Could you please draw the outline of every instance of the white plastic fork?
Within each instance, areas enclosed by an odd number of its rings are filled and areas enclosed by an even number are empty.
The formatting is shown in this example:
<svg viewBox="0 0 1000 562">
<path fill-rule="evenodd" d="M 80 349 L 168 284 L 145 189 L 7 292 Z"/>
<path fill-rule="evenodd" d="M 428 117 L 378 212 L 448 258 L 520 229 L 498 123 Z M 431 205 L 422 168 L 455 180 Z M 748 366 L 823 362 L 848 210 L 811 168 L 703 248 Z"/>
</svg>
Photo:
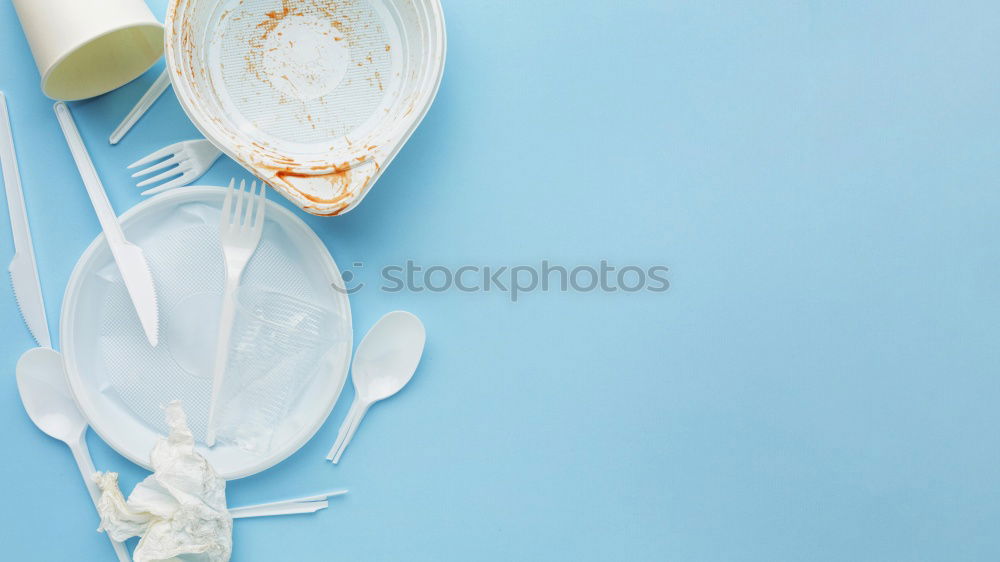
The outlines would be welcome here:
<svg viewBox="0 0 1000 562">
<path fill-rule="evenodd" d="M 213 367 L 213 382 L 206 436 L 206 443 L 210 448 L 215 442 L 215 415 L 218 397 L 221 389 L 228 357 L 229 341 L 236 308 L 236 294 L 242 273 L 259 244 L 263 230 L 266 202 L 265 192 L 266 184 L 261 183 L 260 190 L 254 193 L 257 189 L 257 181 L 252 182 L 249 192 L 246 188 L 246 180 L 241 180 L 239 192 L 235 191 L 235 180 L 232 179 L 224 201 L 220 218 L 220 235 L 226 270 L 226 277 L 219 320 L 215 360 Z"/>
<path fill-rule="evenodd" d="M 143 187 L 173 178 L 165 183 L 141 192 L 143 196 L 156 194 L 173 188 L 188 185 L 203 175 L 223 153 L 209 141 L 203 139 L 183 141 L 170 145 L 152 153 L 129 165 L 128 170 L 159 160 L 164 160 L 137 172 L 132 177 L 144 176 L 169 167 L 166 171 L 138 183 L 136 187 Z"/>
</svg>

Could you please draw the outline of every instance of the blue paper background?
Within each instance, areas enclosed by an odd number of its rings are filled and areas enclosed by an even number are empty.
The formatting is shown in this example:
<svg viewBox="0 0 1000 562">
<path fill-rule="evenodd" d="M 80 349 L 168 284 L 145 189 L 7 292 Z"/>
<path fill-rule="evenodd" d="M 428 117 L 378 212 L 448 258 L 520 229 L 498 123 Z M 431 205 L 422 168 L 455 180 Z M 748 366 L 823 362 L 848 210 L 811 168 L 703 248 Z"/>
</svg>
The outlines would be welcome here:
<svg viewBox="0 0 1000 562">
<path fill-rule="evenodd" d="M 422 265 L 594 264 L 668 265 L 671 288 L 666 294 L 531 293 L 512 305 L 505 293 L 386 293 L 366 288 L 352 297 L 357 339 L 388 309 L 406 308 L 423 317 L 429 333 L 426 356 L 409 389 L 373 409 L 338 467 L 322 461 L 353 395 L 348 388 L 327 424 L 305 448 L 277 468 L 229 485 L 233 505 L 348 487 L 352 492 L 316 515 L 236 522 L 235 560 L 980 560 L 1000 559 L 999 347 L 1000 105 L 1000 4 L 985 1 L 499 2 L 445 0 L 450 52 L 442 89 L 428 117 L 361 207 L 341 219 L 308 218 L 344 270 L 361 261 L 360 278 L 376 283 L 379 268 L 411 259 Z M 6 283 L 0 289 L 0 360 L 9 373 L 1 385 L 0 546 L 7 560 L 107 560 L 112 555 L 66 448 L 35 430 L 19 404 L 12 367 L 31 342 Z M 99 230 L 9 2 L 0 5 L 0 88 L 8 94 L 50 323 L 56 334 L 62 291 L 78 256 Z M 140 201 L 124 165 L 158 147 L 197 135 L 169 92 L 117 148 L 105 137 L 160 71 L 160 65 L 130 85 L 72 108 L 118 211 Z M 128 488 L 146 475 L 90 435 L 96 466 L 121 472 Z M 223 159 L 201 183 L 223 184 L 241 169 Z M 1 235 L 0 264 L 13 254 L 9 236 Z M 162 15 L 166 0 L 150 3 Z"/>
</svg>

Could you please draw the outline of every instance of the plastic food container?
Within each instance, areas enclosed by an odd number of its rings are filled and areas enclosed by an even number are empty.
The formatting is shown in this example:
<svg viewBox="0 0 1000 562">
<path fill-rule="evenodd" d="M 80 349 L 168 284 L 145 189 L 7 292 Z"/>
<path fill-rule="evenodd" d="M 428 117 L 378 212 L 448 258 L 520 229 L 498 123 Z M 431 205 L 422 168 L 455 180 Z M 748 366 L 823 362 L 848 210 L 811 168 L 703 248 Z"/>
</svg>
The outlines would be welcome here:
<svg viewBox="0 0 1000 562">
<path fill-rule="evenodd" d="M 165 37 L 167 64 L 175 92 L 186 113 L 208 140 L 305 211 L 318 215 L 337 215 L 352 209 L 361 201 L 428 111 L 439 86 L 444 66 L 446 42 L 443 13 L 437 0 L 174 0 L 168 6 Z"/>
</svg>

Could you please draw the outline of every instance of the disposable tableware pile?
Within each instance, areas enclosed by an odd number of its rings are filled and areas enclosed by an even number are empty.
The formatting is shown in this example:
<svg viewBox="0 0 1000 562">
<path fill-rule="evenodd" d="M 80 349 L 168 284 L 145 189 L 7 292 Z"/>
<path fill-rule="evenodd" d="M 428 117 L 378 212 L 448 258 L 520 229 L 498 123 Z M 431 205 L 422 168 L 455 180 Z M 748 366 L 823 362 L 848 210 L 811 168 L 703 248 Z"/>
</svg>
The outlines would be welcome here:
<svg viewBox="0 0 1000 562">
<path fill-rule="evenodd" d="M 13 0 L 42 77 L 42 92 L 57 101 L 54 112 L 102 230 L 79 258 L 63 294 L 59 337 L 61 352 L 52 348 L 6 97 L 0 91 L 0 159 L 15 251 L 10 267 L 12 290 L 29 331 L 39 346 L 24 353 L 16 366 L 17 386 L 27 415 L 41 431 L 68 444 L 117 559 L 143 562 L 186 558 L 222 562 L 231 558 L 233 519 L 318 512 L 347 489 L 233 509 L 226 504 L 226 482 L 273 468 L 302 447 L 327 421 L 351 371 L 356 395 L 327 459 L 337 464 L 370 406 L 399 392 L 413 376 L 424 348 L 425 328 L 417 317 L 401 310 L 387 314 L 364 336 L 351 365 L 353 334 L 350 304 L 337 266 L 324 243 L 297 214 L 267 199 L 269 187 L 309 214 L 341 215 L 357 206 L 423 118 L 440 84 L 445 52 L 444 24 L 439 0 L 170 0 L 164 29 L 142 0 Z M 127 147 L 126 133 L 142 135 L 142 116 L 171 85 L 179 103 L 204 138 L 177 142 L 130 165 L 149 197 L 118 216 L 107 193 L 132 186 L 103 183 L 66 101 L 108 93 L 144 72 L 165 52 L 165 70 L 119 124 L 108 123 L 111 144 Z M 153 472 L 126 497 L 119 488 L 117 474 L 96 469 L 85 444 L 88 427 L 125 458 Z M 223 154 L 235 160 L 258 179 L 231 179 L 228 187 L 192 186 Z M 141 537 L 131 556 L 123 540 Z"/>
</svg>

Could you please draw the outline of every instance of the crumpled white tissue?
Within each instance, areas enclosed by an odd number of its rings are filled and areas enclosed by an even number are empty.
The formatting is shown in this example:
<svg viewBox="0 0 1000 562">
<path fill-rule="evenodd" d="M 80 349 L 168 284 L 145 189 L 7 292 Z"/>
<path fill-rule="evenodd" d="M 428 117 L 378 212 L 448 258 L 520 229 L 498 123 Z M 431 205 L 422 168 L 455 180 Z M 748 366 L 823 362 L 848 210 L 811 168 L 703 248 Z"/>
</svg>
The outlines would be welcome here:
<svg viewBox="0 0 1000 562">
<path fill-rule="evenodd" d="M 178 560 L 206 562 L 227 562 L 231 555 L 233 522 L 226 505 L 225 480 L 219 477 L 204 457 L 194 451 L 194 439 L 187 425 L 186 418 L 180 403 L 175 401 L 166 406 L 166 420 L 170 431 L 167 438 L 159 440 L 150 455 L 154 473 L 136 486 L 126 502 L 119 488 L 117 473 L 96 473 L 95 479 L 102 492 L 98 507 L 101 518 L 100 530 L 106 531 L 114 540 L 123 541 L 134 536 L 141 537 L 133 556 L 135 562 L 169 562 Z"/>
</svg>

